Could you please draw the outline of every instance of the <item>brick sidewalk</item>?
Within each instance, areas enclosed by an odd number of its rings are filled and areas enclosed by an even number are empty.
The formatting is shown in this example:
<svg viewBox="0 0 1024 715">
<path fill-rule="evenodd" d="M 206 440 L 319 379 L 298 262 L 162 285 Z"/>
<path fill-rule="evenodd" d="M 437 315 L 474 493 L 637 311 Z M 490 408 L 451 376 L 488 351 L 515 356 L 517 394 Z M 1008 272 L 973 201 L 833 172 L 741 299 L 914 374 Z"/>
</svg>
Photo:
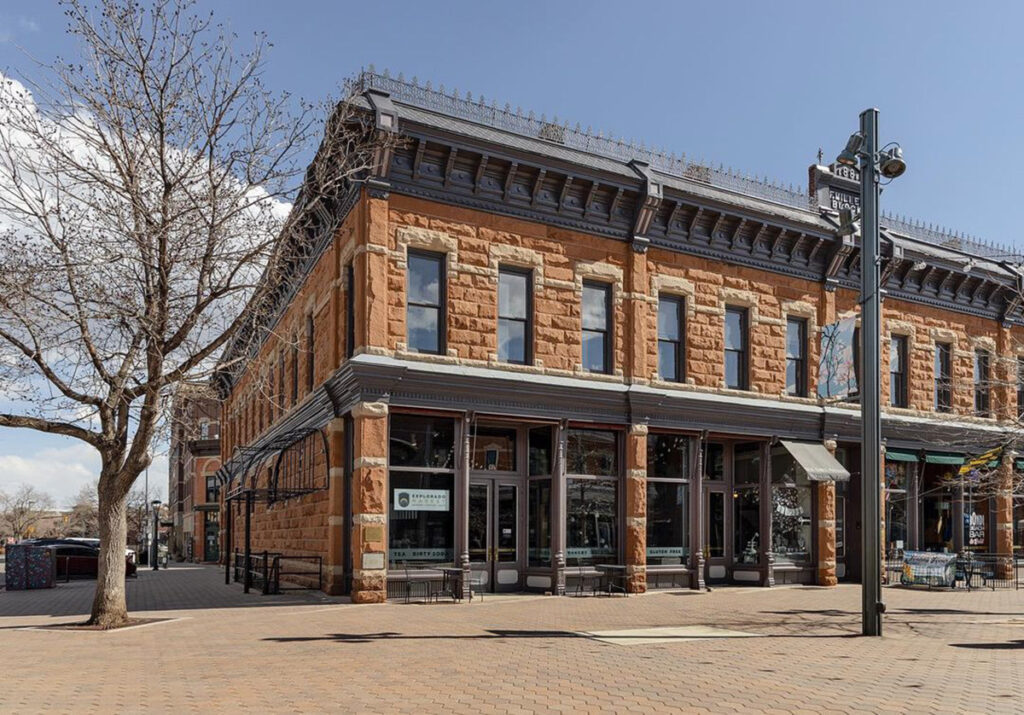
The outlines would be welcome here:
<svg viewBox="0 0 1024 715">
<path fill-rule="evenodd" d="M 16 628 L 65 620 L 38 615 L 39 606 L 0 618 L 0 650 L 5 656 L 0 712 L 180 712 L 246 710 L 254 712 L 540 712 L 567 711 L 1008 712 L 1021 709 L 1024 675 L 1024 593 L 1009 591 L 963 593 L 887 590 L 886 637 L 878 639 L 859 638 L 859 590 L 855 588 L 716 589 L 713 593 L 666 592 L 628 598 L 489 597 L 471 604 L 355 606 L 316 596 L 265 597 L 222 585 L 222 572 L 202 567 L 142 575 L 129 597 L 155 608 L 145 614 L 173 616 L 182 620 L 112 633 L 35 631 Z M 639 628 L 688 627 L 689 639 L 664 640 L 665 630 L 644 634 Z M 581 632 L 629 631 L 630 640 L 614 635 L 600 641 Z M 9 598 L 25 594 L 0 593 L 0 614 L 9 613 Z M 723 628 L 761 637 L 721 637 Z"/>
</svg>

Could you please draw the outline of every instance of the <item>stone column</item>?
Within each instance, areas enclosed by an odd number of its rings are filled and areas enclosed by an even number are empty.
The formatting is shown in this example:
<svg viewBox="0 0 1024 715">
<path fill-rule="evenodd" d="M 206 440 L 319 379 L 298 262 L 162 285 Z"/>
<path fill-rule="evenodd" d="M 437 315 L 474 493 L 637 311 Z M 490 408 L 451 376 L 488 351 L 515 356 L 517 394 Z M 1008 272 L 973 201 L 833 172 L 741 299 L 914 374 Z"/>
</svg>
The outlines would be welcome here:
<svg viewBox="0 0 1024 715">
<path fill-rule="evenodd" d="M 996 577 L 1002 579 L 1013 578 L 1013 468 L 1014 454 L 1009 450 L 1004 450 L 1002 458 L 996 475 L 997 489 L 995 499 L 995 552 L 999 558 L 996 570 Z"/>
<path fill-rule="evenodd" d="M 831 481 L 820 481 L 816 483 L 817 507 L 817 532 L 818 562 L 816 583 L 821 586 L 837 586 L 836 555 L 836 484 Z M 825 440 L 825 447 L 834 458 L 837 446 L 835 440 Z"/>
<path fill-rule="evenodd" d="M 364 224 L 362 234 L 362 245 L 357 249 L 354 264 L 354 277 L 358 287 L 353 291 L 356 317 L 355 334 L 356 352 L 382 352 L 388 348 L 388 219 L 389 203 L 387 199 L 375 198 L 367 192 L 364 196 Z"/>
<path fill-rule="evenodd" d="M 627 570 L 627 589 L 633 593 L 642 593 L 646 591 L 646 538 L 647 442 L 648 428 L 646 424 L 633 424 L 626 437 L 625 540 L 625 563 Z"/>
<path fill-rule="evenodd" d="M 328 462 L 327 466 L 329 479 L 328 500 L 328 533 L 327 558 L 324 567 L 325 576 L 324 591 L 330 595 L 340 595 L 346 591 L 344 560 L 344 545 L 345 515 L 344 422 L 343 418 L 334 418 L 327 424 L 328 448 Z"/>
<path fill-rule="evenodd" d="M 353 431 L 353 468 L 352 491 L 353 516 L 352 535 L 353 579 L 351 598 L 353 603 L 367 603 L 386 601 L 387 529 L 387 489 L 388 405 L 383 402 L 364 402 L 356 405 L 351 412 Z"/>
<path fill-rule="evenodd" d="M 626 377 L 629 382 L 648 383 L 651 376 L 647 366 L 647 352 L 649 345 L 647 338 L 647 321 L 650 310 L 647 253 L 648 240 L 638 237 L 634 237 L 629 255 L 625 301 L 627 317 L 627 323 L 625 331 Z"/>
</svg>

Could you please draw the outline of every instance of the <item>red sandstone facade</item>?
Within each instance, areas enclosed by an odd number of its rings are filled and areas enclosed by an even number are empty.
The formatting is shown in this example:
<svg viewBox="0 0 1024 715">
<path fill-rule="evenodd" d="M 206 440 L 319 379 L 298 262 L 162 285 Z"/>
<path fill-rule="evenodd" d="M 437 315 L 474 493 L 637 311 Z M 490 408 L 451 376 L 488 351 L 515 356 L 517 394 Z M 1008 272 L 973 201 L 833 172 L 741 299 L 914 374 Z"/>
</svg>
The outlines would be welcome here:
<svg viewBox="0 0 1024 715">
<path fill-rule="evenodd" d="M 351 594 L 355 602 L 380 602 L 399 589 L 413 556 L 463 569 L 467 586 L 564 592 L 606 563 L 623 565 L 627 589 L 727 580 L 769 585 L 783 580 L 833 585 L 859 574 L 858 464 L 855 405 L 823 402 L 815 396 L 822 328 L 857 312 L 858 293 L 841 272 L 815 279 L 805 270 L 775 270 L 752 265 L 737 246 L 768 263 L 781 250 L 806 267 L 832 249 L 817 211 L 799 215 L 767 205 L 735 209 L 761 218 L 733 217 L 723 195 L 692 200 L 712 206 L 688 213 L 688 194 L 654 210 L 668 228 L 679 218 L 693 243 L 726 241 L 737 259 L 711 257 L 701 248 L 671 248 L 634 229 L 627 239 L 444 199 L 413 190 L 420 161 L 441 150 L 417 113 L 411 113 L 408 177 L 399 158 L 379 173 L 392 181 L 362 187 L 251 360 L 223 384 L 220 450 L 235 500 L 228 502 L 220 521 L 233 524 L 232 549 L 239 550 L 244 511 L 250 509 L 251 551 L 320 557 L 326 592 Z M 919 300 L 894 290 L 883 306 L 883 376 L 893 363 L 892 337 L 905 344 L 905 400 L 891 400 L 889 381 L 883 387 L 889 444 L 898 462 L 883 459 L 883 472 L 900 481 L 885 486 L 892 525 L 879 524 L 888 550 L 972 547 L 967 533 L 930 534 L 933 504 L 917 499 L 951 473 L 936 458 L 969 457 L 1005 440 L 1018 414 L 1018 367 L 1024 354 L 1024 329 L 1015 316 L 986 317 L 979 298 L 962 308 L 938 300 L 952 290 L 988 294 L 987 311 L 1000 292 L 950 267 L 933 300 Z M 410 257 L 436 255 L 443 264 L 440 352 L 432 355 L 410 348 Z M 529 359 L 523 366 L 499 358 L 499 273 L 508 268 L 527 273 L 530 288 Z M 1010 556 L 1014 549 L 1013 454 L 1006 449 L 992 472 L 980 550 Z M 608 286 L 607 371 L 585 369 L 583 292 L 586 285 Z M 683 379 L 667 381 L 659 368 L 659 303 L 669 295 L 683 307 Z M 853 481 L 784 481 L 800 471 L 778 441 L 796 440 L 834 454 Z M 729 310 L 743 313 L 746 342 L 743 390 L 726 386 L 727 316 Z M 792 318 L 805 325 L 804 397 L 787 390 L 787 329 Z M 936 412 L 936 350 L 950 349 L 950 409 Z M 421 449 L 420 433 L 445 444 L 451 457 L 395 456 L 400 446 Z M 397 502 L 410 494 L 446 505 L 448 517 L 407 510 Z M 892 278 L 930 290 L 929 278 L 906 262 L 896 264 Z M 580 449 L 605 435 L 610 446 L 596 470 Z M 962 519 L 975 508 L 953 486 L 956 503 L 936 519 Z M 479 160 L 467 170 L 482 187 L 499 159 Z M 184 537 L 196 491 L 178 494 Z M 449 153 L 445 185 L 456 177 L 467 150 Z M 542 201 L 547 186 L 544 172 L 530 174 L 534 202 Z M 612 501 L 596 505 L 575 493 L 590 484 Z M 562 156 L 550 166 L 578 176 L 587 172 Z M 989 373 L 981 384 L 975 377 L 978 352 L 988 357 Z M 210 462 L 184 459 L 198 478 L 211 470 Z M 543 402 L 552 392 L 569 395 L 561 411 Z M 398 492 L 415 469 L 424 488 Z M 990 414 L 978 415 L 977 393 L 989 394 Z M 395 415 L 412 425 L 406 438 L 396 436 Z M 511 168 L 503 194 L 514 193 L 519 169 Z M 561 185 L 560 208 L 574 188 L 572 176 Z M 668 453 L 679 473 L 651 462 Z M 517 516 L 502 521 L 508 503 Z"/>
</svg>

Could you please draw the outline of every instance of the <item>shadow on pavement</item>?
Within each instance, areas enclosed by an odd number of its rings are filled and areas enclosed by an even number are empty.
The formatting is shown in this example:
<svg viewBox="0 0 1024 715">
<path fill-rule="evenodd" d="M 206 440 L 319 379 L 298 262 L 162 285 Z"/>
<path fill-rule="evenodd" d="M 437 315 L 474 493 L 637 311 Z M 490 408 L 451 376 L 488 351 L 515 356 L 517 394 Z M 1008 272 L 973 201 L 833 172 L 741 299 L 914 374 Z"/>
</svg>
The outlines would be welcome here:
<svg viewBox="0 0 1024 715">
<path fill-rule="evenodd" d="M 952 647 L 969 649 L 990 650 L 1013 650 L 1024 649 L 1024 640 L 1015 640 L 1006 642 L 980 643 L 956 643 L 948 644 Z"/>
</svg>

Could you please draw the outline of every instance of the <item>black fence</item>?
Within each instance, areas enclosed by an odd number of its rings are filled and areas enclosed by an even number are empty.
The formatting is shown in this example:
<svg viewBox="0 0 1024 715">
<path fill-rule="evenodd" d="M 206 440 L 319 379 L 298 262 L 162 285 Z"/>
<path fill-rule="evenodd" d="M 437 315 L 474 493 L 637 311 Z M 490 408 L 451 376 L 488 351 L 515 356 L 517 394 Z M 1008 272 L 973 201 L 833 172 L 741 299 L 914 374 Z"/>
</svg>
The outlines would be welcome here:
<svg viewBox="0 0 1024 715">
<path fill-rule="evenodd" d="M 300 555 L 284 554 L 265 551 L 251 554 L 247 564 L 244 554 L 236 549 L 233 555 L 233 582 L 243 582 L 248 571 L 250 588 L 259 588 L 264 595 L 275 594 L 291 590 L 322 590 L 323 578 L 322 556 L 316 555 Z"/>
<path fill-rule="evenodd" d="M 1020 590 L 1024 582 L 1024 557 L 1017 555 L 1010 556 L 990 553 L 966 552 L 956 556 L 953 586 L 969 590 L 982 589 L 1009 589 Z M 904 585 L 904 573 L 903 553 L 894 554 L 890 553 L 886 558 L 884 580 L 889 585 Z"/>
</svg>

